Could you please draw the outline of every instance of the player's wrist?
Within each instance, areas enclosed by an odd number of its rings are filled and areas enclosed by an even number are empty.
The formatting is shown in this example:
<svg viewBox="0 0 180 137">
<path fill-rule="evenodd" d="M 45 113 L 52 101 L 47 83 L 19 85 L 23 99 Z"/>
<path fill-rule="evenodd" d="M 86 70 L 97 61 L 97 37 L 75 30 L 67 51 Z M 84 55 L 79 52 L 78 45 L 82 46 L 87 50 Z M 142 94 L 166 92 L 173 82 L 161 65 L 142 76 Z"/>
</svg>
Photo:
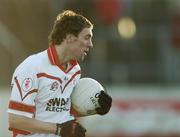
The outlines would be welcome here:
<svg viewBox="0 0 180 137">
<path fill-rule="evenodd" d="M 61 125 L 61 124 L 56 123 L 56 129 L 55 134 L 59 136 L 60 136 L 62 126 Z"/>
</svg>

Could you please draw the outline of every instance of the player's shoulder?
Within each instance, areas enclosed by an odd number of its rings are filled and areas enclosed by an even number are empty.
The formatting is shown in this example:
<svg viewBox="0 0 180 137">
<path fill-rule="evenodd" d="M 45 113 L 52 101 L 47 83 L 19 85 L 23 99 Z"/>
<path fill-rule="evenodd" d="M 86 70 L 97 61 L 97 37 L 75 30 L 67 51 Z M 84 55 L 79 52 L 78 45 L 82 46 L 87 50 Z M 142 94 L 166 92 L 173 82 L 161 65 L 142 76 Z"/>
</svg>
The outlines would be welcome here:
<svg viewBox="0 0 180 137">
<path fill-rule="evenodd" d="M 25 72 L 27 73 L 32 71 L 33 72 L 37 71 L 38 69 L 41 65 L 45 57 L 45 55 L 46 51 L 42 51 L 44 52 L 41 52 L 28 56 L 24 61 L 19 64 L 15 71 L 15 72 L 19 72 L 20 73 Z"/>
</svg>

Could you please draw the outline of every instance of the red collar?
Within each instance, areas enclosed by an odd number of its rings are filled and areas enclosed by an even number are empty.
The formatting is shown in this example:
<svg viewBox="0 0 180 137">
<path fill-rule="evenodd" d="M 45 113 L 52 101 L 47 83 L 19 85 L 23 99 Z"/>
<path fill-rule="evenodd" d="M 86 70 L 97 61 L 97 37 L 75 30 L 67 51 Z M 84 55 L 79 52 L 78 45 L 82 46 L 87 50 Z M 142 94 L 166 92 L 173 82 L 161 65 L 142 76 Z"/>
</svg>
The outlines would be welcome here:
<svg viewBox="0 0 180 137">
<path fill-rule="evenodd" d="M 53 44 L 47 49 L 48 57 L 52 65 L 56 65 L 62 70 L 65 72 L 69 72 L 76 64 L 77 66 L 77 61 L 75 60 L 71 60 L 70 62 L 72 66 L 69 70 L 65 70 L 63 66 L 60 65 L 60 61 L 58 57 L 57 52 L 55 48 L 55 45 Z"/>
</svg>

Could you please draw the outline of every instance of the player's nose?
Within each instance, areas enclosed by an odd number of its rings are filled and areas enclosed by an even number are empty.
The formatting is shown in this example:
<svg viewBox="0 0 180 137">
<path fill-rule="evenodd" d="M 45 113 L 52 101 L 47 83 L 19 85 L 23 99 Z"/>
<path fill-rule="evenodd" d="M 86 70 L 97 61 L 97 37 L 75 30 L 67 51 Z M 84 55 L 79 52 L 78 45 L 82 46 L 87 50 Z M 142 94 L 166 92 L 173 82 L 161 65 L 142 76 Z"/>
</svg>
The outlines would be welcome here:
<svg viewBox="0 0 180 137">
<path fill-rule="evenodd" d="M 91 48 L 93 47 L 93 44 L 91 40 L 88 44 L 88 47 Z"/>
</svg>

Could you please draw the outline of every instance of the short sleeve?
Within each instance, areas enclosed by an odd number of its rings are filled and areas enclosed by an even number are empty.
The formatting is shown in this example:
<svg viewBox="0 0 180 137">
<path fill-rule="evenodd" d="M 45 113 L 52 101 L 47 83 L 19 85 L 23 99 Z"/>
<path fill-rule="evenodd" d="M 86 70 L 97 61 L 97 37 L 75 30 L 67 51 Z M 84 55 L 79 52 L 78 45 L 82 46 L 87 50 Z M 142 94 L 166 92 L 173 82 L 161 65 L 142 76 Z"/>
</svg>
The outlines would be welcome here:
<svg viewBox="0 0 180 137">
<path fill-rule="evenodd" d="M 8 113 L 11 113 L 28 117 L 32 118 L 34 116 L 36 108 L 35 103 L 35 99 L 37 94 L 38 88 L 38 81 L 33 69 L 26 66 L 23 67 L 21 66 L 17 68 L 13 75 L 11 83 L 11 94 L 9 102 Z"/>
</svg>

